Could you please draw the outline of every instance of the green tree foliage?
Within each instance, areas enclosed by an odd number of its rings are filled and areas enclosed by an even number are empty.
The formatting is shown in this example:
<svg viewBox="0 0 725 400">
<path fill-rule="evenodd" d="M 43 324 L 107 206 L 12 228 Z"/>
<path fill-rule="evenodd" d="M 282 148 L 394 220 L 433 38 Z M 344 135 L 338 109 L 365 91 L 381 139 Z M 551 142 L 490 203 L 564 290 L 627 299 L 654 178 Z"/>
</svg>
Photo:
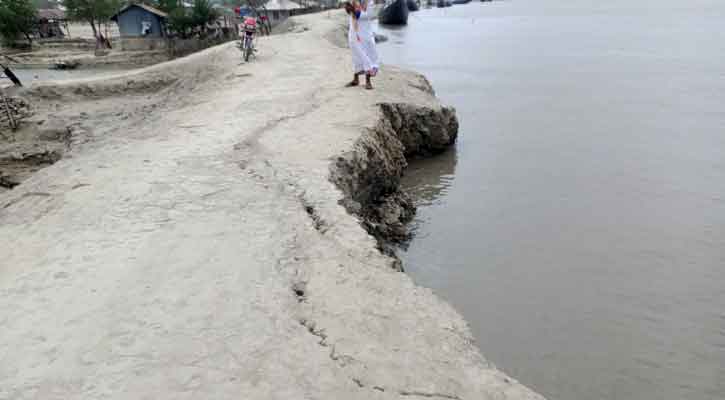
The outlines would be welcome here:
<svg viewBox="0 0 725 400">
<path fill-rule="evenodd" d="M 56 8 L 57 4 L 57 3 L 51 0 L 33 0 L 33 2 L 34 6 L 38 9 L 49 9 Z"/>
<path fill-rule="evenodd" d="M 0 0 L 0 35 L 5 43 L 11 45 L 20 37 L 24 37 L 31 43 L 31 35 L 35 27 L 36 19 L 36 8 L 30 0 Z"/>
<path fill-rule="evenodd" d="M 111 16 L 115 15 L 120 9 L 122 4 L 122 0 L 64 0 L 64 4 L 67 9 L 67 15 L 73 19 L 86 22 L 90 24 L 97 41 L 97 47 L 109 47 L 109 43 L 103 36 L 101 32 L 101 25 L 109 20 Z"/>
<path fill-rule="evenodd" d="M 211 23 L 215 21 L 218 17 L 216 10 L 212 8 L 212 4 L 207 0 L 194 0 L 193 6 L 191 11 L 192 19 L 193 23 L 197 26 L 201 27 L 205 27 L 207 23 Z"/>
<path fill-rule="evenodd" d="M 175 32 L 183 37 L 187 37 L 190 33 L 193 27 L 193 21 L 191 17 L 191 13 L 182 7 L 178 7 L 169 12 L 169 23 L 168 27 L 171 31 Z"/>
<path fill-rule="evenodd" d="M 170 13 L 176 9 L 181 8 L 182 6 L 179 0 L 158 0 L 156 3 L 156 7 L 165 12 L 170 14 Z"/>
<path fill-rule="evenodd" d="M 215 22 L 219 15 L 208 0 L 195 0 L 192 7 L 188 9 L 178 4 L 174 5 L 172 0 L 159 0 L 159 7 L 163 9 L 169 13 L 169 29 L 177 33 L 183 37 L 187 37 L 196 31 L 202 34 L 206 31 L 206 24 Z"/>
</svg>

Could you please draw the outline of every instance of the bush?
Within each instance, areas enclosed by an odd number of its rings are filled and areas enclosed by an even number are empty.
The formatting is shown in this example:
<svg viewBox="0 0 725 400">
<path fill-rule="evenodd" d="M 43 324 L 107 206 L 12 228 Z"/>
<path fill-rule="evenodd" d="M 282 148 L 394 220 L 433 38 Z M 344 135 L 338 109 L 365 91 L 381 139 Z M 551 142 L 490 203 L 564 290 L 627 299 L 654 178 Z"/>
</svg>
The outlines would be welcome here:
<svg viewBox="0 0 725 400">
<path fill-rule="evenodd" d="M 214 22 L 218 17 L 217 11 L 213 9 L 211 3 L 207 0 L 195 0 L 192 9 L 192 20 L 195 25 L 204 28 L 208 22 L 209 23 Z"/>
<path fill-rule="evenodd" d="M 191 9 L 186 9 L 179 6 L 174 7 L 169 12 L 169 29 L 183 37 L 188 37 L 197 27 L 200 32 L 205 32 L 207 23 L 214 22 L 218 17 L 217 11 L 212 8 L 211 3 L 207 0 L 195 0 Z M 167 2 L 165 7 L 172 8 Z"/>
<path fill-rule="evenodd" d="M 73 20 L 86 22 L 90 24 L 96 38 L 97 48 L 110 48 L 110 43 L 107 38 L 104 38 L 101 32 L 102 24 L 108 21 L 120 8 L 122 4 L 122 0 L 63 0 L 63 4 L 67 9 L 67 15 Z"/>
<path fill-rule="evenodd" d="M 34 29 L 36 21 L 36 9 L 30 0 L 0 0 L 0 34 L 5 44 L 14 45 L 17 39 L 23 37 L 31 42 L 31 35 Z"/>
<path fill-rule="evenodd" d="M 168 28 L 172 31 L 182 36 L 182 37 L 186 37 L 193 28 L 194 26 L 193 20 L 190 13 L 182 7 L 180 7 L 172 10 L 169 14 L 169 23 Z"/>
</svg>

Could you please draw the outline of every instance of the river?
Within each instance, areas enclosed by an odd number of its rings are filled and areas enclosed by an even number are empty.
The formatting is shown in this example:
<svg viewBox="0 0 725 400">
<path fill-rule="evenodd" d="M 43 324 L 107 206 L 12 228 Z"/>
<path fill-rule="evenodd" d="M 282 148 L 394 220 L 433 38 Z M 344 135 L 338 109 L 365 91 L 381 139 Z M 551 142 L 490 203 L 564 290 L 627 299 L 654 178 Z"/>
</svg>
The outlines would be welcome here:
<svg viewBox="0 0 725 400">
<path fill-rule="evenodd" d="M 420 284 L 432 288 L 465 315 L 484 355 L 500 368 L 551 399 L 725 400 L 725 23 L 725 2 L 719 0 L 661 1 L 519 0 L 478 3 L 412 13 L 407 28 L 379 30 L 391 39 L 378 47 L 385 62 L 415 69 L 429 77 L 442 100 L 457 107 L 461 124 L 460 139 L 454 151 L 411 166 L 403 184 L 415 195 L 419 210 L 412 227 L 416 237 L 400 252 L 407 271 Z"/>
</svg>

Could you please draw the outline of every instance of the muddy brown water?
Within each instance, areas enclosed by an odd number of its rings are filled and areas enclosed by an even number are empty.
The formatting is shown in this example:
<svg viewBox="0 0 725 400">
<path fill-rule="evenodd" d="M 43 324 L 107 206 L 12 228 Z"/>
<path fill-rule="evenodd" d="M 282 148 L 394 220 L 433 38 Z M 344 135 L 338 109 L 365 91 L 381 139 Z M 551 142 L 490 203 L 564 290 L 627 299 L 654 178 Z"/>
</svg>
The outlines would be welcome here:
<svg viewBox="0 0 725 400">
<path fill-rule="evenodd" d="M 418 283 L 432 288 L 465 315 L 486 358 L 551 399 L 725 400 L 725 23 L 725 2 L 717 0 L 672 1 L 515 0 L 478 3 L 412 13 L 407 28 L 379 30 L 391 39 L 378 47 L 386 63 L 411 67 L 428 75 L 442 100 L 457 106 L 461 125 L 460 141 L 453 151 L 410 167 L 404 185 L 415 194 L 419 210 L 412 227 L 416 235 L 402 255 L 406 269 Z"/>
</svg>

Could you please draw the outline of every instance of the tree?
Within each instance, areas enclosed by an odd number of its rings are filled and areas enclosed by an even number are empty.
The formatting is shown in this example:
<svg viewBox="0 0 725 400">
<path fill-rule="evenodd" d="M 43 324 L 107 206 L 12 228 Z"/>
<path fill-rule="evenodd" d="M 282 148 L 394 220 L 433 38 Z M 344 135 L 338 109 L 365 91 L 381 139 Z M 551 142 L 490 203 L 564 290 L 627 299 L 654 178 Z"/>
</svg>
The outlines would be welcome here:
<svg viewBox="0 0 725 400">
<path fill-rule="evenodd" d="M 169 13 L 169 29 L 184 37 L 188 37 L 194 30 L 198 28 L 200 32 L 205 32 L 207 23 L 213 22 L 218 18 L 218 14 L 208 0 L 195 0 L 190 9 L 184 7 L 178 3 L 174 4 L 174 0 L 160 0 L 158 4 L 161 9 Z"/>
<path fill-rule="evenodd" d="M 57 4 L 52 0 L 33 0 L 33 2 L 34 6 L 38 9 L 51 9 L 56 8 Z"/>
<path fill-rule="evenodd" d="M 191 11 L 191 15 L 194 25 L 202 28 L 204 31 L 207 23 L 215 22 L 219 15 L 208 0 L 194 0 L 194 2 Z"/>
<path fill-rule="evenodd" d="M 67 9 L 67 14 L 73 19 L 86 22 L 91 25 L 96 42 L 96 48 L 110 48 L 110 44 L 101 32 L 101 25 L 110 19 L 121 7 L 121 0 L 64 0 L 64 4 Z"/>
<path fill-rule="evenodd" d="M 36 9 L 30 0 L 0 0 L 0 35 L 5 43 L 13 45 L 19 36 L 23 36 L 27 39 L 29 43 L 33 43 L 31 35 L 35 27 L 36 21 Z"/>
<path fill-rule="evenodd" d="M 186 38 L 193 27 L 193 21 L 191 17 L 191 13 L 187 11 L 184 7 L 178 7 L 169 12 L 169 23 L 168 27 L 171 31 L 175 32 L 183 37 Z"/>
<path fill-rule="evenodd" d="M 169 14 L 176 9 L 183 7 L 180 2 L 179 0 L 158 0 L 156 3 L 157 7 L 161 10 Z"/>
</svg>

